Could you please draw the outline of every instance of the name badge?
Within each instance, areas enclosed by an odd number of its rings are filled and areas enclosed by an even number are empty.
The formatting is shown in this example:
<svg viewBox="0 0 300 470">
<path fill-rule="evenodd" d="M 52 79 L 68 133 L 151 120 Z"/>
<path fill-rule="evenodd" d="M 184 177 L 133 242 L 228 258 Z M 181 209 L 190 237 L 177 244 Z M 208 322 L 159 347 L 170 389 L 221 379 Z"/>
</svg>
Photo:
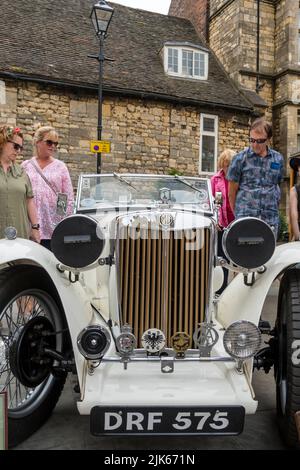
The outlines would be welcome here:
<svg viewBox="0 0 300 470">
<path fill-rule="evenodd" d="M 278 170 L 280 168 L 280 164 L 275 162 L 272 162 L 271 165 L 271 169 L 276 170 Z"/>
</svg>

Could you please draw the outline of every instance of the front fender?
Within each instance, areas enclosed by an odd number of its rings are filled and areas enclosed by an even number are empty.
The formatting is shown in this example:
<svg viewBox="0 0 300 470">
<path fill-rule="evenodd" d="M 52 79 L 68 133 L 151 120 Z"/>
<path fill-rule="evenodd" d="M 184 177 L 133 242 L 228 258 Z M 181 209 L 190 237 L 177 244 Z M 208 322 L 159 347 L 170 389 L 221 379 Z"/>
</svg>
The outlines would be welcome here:
<svg viewBox="0 0 300 470">
<path fill-rule="evenodd" d="M 35 265 L 41 267 L 50 277 L 57 291 L 64 309 L 65 314 L 72 341 L 77 370 L 79 377 L 82 375 L 82 370 L 84 362 L 84 358 L 78 353 L 76 342 L 79 332 L 89 324 L 92 318 L 93 312 L 88 298 L 80 282 L 70 283 L 67 273 L 61 273 L 56 269 L 57 261 L 51 252 L 38 244 L 28 240 L 18 238 L 14 240 L 0 240 L 0 269 L 7 267 L 9 263 Z"/>
<path fill-rule="evenodd" d="M 271 259 L 266 265 L 266 272 L 262 274 L 256 274 L 256 280 L 253 286 L 245 286 L 242 274 L 238 274 L 227 287 L 219 299 L 217 307 L 217 318 L 224 327 L 226 327 L 233 322 L 242 319 L 251 321 L 257 325 L 259 321 L 265 300 L 272 283 L 277 277 L 287 269 L 300 262 L 300 242 L 292 242 L 277 247 Z"/>
</svg>

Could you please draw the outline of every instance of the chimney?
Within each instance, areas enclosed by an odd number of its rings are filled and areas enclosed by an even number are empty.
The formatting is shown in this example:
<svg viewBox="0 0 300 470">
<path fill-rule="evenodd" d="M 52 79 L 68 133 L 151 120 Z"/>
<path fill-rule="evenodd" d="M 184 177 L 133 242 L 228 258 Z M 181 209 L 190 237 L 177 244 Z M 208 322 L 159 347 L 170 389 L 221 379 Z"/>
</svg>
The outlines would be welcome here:
<svg viewBox="0 0 300 470">
<path fill-rule="evenodd" d="M 208 43 L 209 37 L 209 24 L 208 20 L 209 16 L 209 0 L 171 0 L 169 11 L 169 15 L 187 19 L 191 21 L 198 34 L 200 33 Z"/>
</svg>

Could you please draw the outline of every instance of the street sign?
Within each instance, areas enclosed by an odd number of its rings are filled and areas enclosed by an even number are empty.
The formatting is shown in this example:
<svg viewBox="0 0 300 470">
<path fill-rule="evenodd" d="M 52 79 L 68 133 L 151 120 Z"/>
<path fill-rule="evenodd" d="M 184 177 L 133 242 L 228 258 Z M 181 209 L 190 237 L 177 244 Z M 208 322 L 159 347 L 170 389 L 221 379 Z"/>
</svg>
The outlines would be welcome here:
<svg viewBox="0 0 300 470">
<path fill-rule="evenodd" d="M 90 151 L 93 153 L 110 153 L 111 151 L 111 142 L 109 141 L 104 141 L 100 140 L 102 141 L 91 141 L 90 144 Z"/>
<path fill-rule="evenodd" d="M 5 392 L 1 392 L 0 395 L 0 451 L 3 450 L 7 449 L 7 437 L 8 439 L 7 430 L 7 396 Z"/>
</svg>

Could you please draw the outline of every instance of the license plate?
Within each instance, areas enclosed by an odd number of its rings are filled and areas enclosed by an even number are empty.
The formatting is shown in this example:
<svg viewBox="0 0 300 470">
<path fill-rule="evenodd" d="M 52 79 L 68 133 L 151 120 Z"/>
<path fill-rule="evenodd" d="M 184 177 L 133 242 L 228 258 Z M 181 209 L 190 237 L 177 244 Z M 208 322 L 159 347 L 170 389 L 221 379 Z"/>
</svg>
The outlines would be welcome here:
<svg viewBox="0 0 300 470">
<path fill-rule="evenodd" d="M 235 435 L 241 433 L 243 430 L 245 414 L 245 410 L 242 406 L 221 407 L 147 407 L 116 407 L 94 406 L 91 411 L 90 421 L 91 433 L 96 436 L 107 435 L 166 435 L 170 434 L 183 435 Z"/>
</svg>

